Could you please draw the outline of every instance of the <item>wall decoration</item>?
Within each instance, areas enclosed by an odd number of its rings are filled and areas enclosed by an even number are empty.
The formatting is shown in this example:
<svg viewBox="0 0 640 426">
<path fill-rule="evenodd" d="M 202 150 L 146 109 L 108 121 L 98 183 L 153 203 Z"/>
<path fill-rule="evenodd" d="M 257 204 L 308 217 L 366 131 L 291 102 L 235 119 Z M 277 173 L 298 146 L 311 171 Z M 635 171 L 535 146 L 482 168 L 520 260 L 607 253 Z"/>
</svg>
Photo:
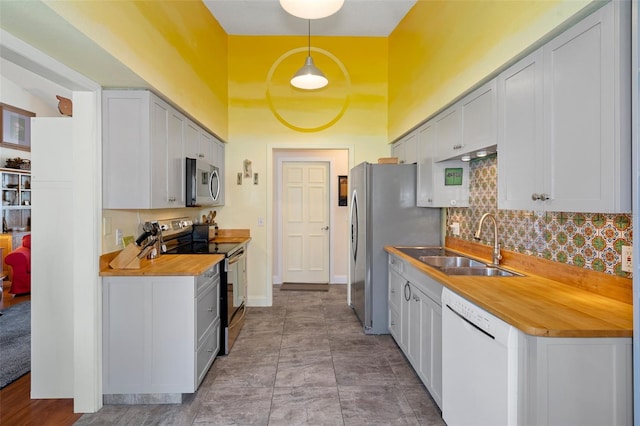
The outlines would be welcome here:
<svg viewBox="0 0 640 426">
<path fill-rule="evenodd" d="M 246 159 L 245 159 L 243 163 L 244 178 L 251 178 L 252 176 L 252 163 L 250 160 Z"/>
<path fill-rule="evenodd" d="M 5 104 L 0 103 L 0 109 L 2 113 L 2 118 L 0 126 L 0 132 L 2 135 L 2 140 L 0 146 L 19 150 L 30 151 L 30 121 L 31 117 L 35 117 L 35 113 Z"/>
<path fill-rule="evenodd" d="M 338 175 L 338 206 L 347 206 L 348 194 L 348 176 L 344 175 Z"/>
<path fill-rule="evenodd" d="M 59 101 L 58 105 L 58 109 L 61 114 L 65 116 L 69 116 L 71 117 L 73 113 L 72 103 L 71 99 L 56 95 L 56 97 Z"/>
</svg>

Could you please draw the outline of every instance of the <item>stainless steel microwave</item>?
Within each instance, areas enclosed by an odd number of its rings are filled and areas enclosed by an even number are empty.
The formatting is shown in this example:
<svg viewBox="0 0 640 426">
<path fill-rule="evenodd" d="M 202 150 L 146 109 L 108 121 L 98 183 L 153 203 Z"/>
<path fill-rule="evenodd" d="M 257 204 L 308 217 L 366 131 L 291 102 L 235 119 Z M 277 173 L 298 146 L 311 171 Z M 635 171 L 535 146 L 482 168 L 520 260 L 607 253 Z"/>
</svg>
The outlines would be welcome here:
<svg viewBox="0 0 640 426">
<path fill-rule="evenodd" d="M 202 160 L 186 157 L 186 207 L 194 207 L 218 205 L 220 203 L 221 187 L 222 183 L 219 168 Z"/>
</svg>

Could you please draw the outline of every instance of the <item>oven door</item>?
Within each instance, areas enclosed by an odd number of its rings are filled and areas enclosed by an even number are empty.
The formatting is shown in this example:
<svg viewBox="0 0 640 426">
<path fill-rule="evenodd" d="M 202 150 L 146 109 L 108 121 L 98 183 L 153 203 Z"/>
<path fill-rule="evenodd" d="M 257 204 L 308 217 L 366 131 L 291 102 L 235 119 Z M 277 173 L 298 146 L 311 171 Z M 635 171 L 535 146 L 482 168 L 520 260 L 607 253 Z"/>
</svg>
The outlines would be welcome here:
<svg viewBox="0 0 640 426">
<path fill-rule="evenodd" d="M 228 259 L 228 294 L 230 313 L 244 307 L 246 296 L 246 255 L 245 248 L 242 247 L 230 255 Z M 232 319 L 230 316 L 230 324 Z"/>
</svg>

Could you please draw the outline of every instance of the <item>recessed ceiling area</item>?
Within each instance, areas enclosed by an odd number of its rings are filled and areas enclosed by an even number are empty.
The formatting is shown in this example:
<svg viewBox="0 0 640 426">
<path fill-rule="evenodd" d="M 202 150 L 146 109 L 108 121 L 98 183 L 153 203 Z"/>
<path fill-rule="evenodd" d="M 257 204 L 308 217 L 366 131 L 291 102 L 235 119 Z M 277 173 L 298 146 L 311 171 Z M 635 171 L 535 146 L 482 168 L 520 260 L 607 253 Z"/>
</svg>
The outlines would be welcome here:
<svg viewBox="0 0 640 426">
<path fill-rule="evenodd" d="M 287 13 L 280 5 L 279 0 L 202 0 L 206 6 L 228 35 L 306 35 L 308 30 L 307 20 L 295 17 Z M 415 4 L 417 0 L 345 0 L 343 7 L 335 14 L 328 17 L 311 21 L 311 34 L 326 36 L 346 36 L 387 37 Z"/>
</svg>

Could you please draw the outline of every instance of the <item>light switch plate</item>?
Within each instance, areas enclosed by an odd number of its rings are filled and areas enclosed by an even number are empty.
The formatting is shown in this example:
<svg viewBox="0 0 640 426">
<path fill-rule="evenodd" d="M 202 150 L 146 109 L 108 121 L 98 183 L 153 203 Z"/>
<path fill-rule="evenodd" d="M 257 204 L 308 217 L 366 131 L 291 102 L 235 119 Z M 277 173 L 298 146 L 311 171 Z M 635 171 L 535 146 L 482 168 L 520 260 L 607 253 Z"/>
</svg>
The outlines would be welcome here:
<svg viewBox="0 0 640 426">
<path fill-rule="evenodd" d="M 633 267 L 632 246 L 622 246 L 622 256 L 621 267 L 622 271 L 627 272 L 633 272 Z"/>
</svg>

